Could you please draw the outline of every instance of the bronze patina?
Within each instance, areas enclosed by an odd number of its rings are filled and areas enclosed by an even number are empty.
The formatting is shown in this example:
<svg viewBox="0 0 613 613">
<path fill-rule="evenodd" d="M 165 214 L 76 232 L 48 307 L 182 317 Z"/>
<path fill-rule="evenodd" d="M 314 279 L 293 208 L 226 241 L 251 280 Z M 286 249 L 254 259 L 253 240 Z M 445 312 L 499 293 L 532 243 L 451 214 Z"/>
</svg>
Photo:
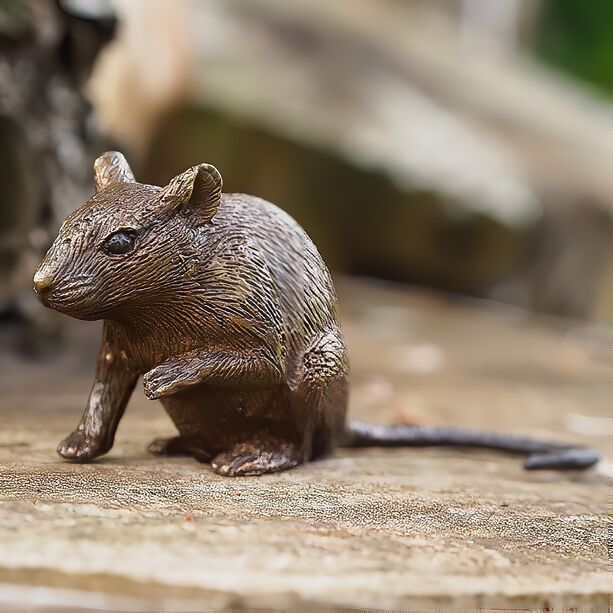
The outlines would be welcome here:
<svg viewBox="0 0 613 613">
<path fill-rule="evenodd" d="M 349 366 L 345 342 L 340 328 L 336 294 L 329 271 L 311 240 L 292 218 L 273 204 L 251 195 L 222 193 L 222 177 L 214 165 L 199 164 L 178 175 L 164 188 L 136 182 L 123 154 L 108 151 L 94 162 L 96 194 L 66 219 L 34 277 L 34 289 L 44 305 L 81 320 L 104 320 L 103 336 L 93 385 L 84 414 L 76 429 L 59 444 L 58 453 L 66 459 L 86 462 L 109 451 L 127 402 L 141 374 L 147 398 L 160 400 L 179 431 L 178 437 L 153 441 L 149 450 L 160 455 L 185 454 L 210 463 L 214 471 L 226 476 L 255 475 L 288 469 L 332 451 L 337 446 L 397 446 L 454 445 L 493 448 L 527 455 L 526 468 L 585 468 L 599 461 L 597 454 L 590 449 L 502 434 L 408 425 L 376 426 L 346 420 Z"/>
</svg>

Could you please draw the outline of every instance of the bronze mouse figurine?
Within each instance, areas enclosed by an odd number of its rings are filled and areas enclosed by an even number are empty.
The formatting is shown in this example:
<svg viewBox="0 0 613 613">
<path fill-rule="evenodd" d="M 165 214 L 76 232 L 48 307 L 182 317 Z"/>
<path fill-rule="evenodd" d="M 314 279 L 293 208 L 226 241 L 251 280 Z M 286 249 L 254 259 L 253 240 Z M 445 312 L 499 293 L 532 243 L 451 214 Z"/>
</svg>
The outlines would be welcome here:
<svg viewBox="0 0 613 613">
<path fill-rule="evenodd" d="M 346 346 L 339 323 L 336 293 L 328 270 L 312 241 L 290 216 L 272 204 L 251 195 L 222 193 L 222 177 L 214 165 L 200 164 L 177 176 L 165 188 L 137 183 L 122 153 L 108 151 L 94 162 L 96 194 L 64 221 L 54 242 L 34 276 L 34 288 L 42 304 L 81 320 L 105 320 L 94 383 L 83 416 L 75 431 L 61 442 L 57 452 L 66 459 L 86 462 L 111 450 L 116 429 L 138 378 L 142 374 L 146 397 L 160 400 L 179 431 L 178 437 L 154 441 L 149 450 L 160 455 L 186 454 L 207 463 L 221 476 L 256 475 L 288 469 L 331 452 L 337 446 L 389 446 L 454 445 L 483 447 L 527 454 L 526 468 L 587 468 L 599 460 L 591 449 L 498 434 L 457 430 L 443 427 L 378 426 L 346 421 L 349 366 Z"/>
</svg>

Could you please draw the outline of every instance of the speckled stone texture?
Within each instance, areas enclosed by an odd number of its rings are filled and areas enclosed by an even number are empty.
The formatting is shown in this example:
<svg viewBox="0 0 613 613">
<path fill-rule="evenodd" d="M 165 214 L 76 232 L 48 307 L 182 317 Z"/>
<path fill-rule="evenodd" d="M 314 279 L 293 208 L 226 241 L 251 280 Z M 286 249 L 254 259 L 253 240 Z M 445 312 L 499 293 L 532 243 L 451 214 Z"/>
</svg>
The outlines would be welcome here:
<svg viewBox="0 0 613 613">
<path fill-rule="evenodd" d="M 64 463 L 55 454 L 56 443 L 72 429 L 84 405 L 93 372 L 99 332 L 95 324 L 74 324 L 75 348 L 51 363 L 30 363 L 3 351 L 0 362 L 0 607 L 178 608 L 315 606 L 372 608 L 606 606 L 613 588 L 607 552 L 607 511 L 611 493 L 613 345 L 608 331 L 528 318 L 520 312 L 494 312 L 483 307 L 452 306 L 439 299 L 343 281 L 340 294 L 353 368 L 351 415 L 377 422 L 412 420 L 514 431 L 590 444 L 604 451 L 603 463 L 587 473 L 523 472 L 519 458 L 491 452 L 435 449 L 343 450 L 331 457 L 285 473 L 255 478 L 224 479 L 190 458 L 158 459 L 146 454 L 145 447 L 152 438 L 174 432 L 159 403 L 145 400 L 140 389 L 130 404 L 111 453 L 90 465 Z"/>
</svg>

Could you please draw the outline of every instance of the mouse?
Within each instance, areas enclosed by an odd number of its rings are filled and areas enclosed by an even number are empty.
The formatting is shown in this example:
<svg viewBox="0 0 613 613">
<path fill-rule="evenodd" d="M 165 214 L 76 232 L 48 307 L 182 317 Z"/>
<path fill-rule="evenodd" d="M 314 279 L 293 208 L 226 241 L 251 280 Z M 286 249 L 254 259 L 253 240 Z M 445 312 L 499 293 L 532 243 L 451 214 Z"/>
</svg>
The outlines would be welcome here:
<svg viewBox="0 0 613 613">
<path fill-rule="evenodd" d="M 222 192 L 222 174 L 211 164 L 201 163 L 176 176 L 164 187 L 138 183 L 122 153 L 110 150 L 94 161 L 95 195 L 67 217 L 33 277 L 34 291 L 42 304 L 74 318 L 104 321 L 94 380 L 84 413 L 75 430 L 60 442 L 57 451 L 63 459 L 88 462 L 112 449 L 116 431 L 132 392 L 141 376 L 146 397 L 160 401 L 177 429 L 177 436 L 152 441 L 149 451 L 160 456 L 185 455 L 209 464 L 215 473 L 228 477 L 260 475 L 289 469 L 329 454 L 337 447 L 408 446 L 455 446 L 488 448 L 525 455 L 525 469 L 584 469 L 598 462 L 598 453 L 588 448 L 501 433 L 457 429 L 445 426 L 375 425 L 347 419 L 350 368 L 347 347 L 340 325 L 338 301 L 331 274 L 311 239 L 292 217 L 272 203 L 251 195 Z"/>
</svg>

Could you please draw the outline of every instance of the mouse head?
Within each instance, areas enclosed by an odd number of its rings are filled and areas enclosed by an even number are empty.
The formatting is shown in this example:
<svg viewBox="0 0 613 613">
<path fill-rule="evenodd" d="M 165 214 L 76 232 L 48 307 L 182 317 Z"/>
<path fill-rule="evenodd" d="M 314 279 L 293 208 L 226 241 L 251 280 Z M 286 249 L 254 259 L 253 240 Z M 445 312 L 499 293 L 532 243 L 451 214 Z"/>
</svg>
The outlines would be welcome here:
<svg viewBox="0 0 613 613">
<path fill-rule="evenodd" d="M 184 262 L 184 255 L 194 251 L 193 241 L 196 232 L 206 231 L 221 202 L 222 178 L 216 168 L 208 164 L 195 166 L 177 176 L 164 188 L 137 183 L 123 155 L 117 152 L 106 152 L 94 164 L 96 194 L 64 221 L 54 242 L 34 275 L 34 289 L 42 304 L 80 319 L 112 318 L 132 308 L 141 308 L 173 300 L 188 281 L 189 269 Z"/>
</svg>

